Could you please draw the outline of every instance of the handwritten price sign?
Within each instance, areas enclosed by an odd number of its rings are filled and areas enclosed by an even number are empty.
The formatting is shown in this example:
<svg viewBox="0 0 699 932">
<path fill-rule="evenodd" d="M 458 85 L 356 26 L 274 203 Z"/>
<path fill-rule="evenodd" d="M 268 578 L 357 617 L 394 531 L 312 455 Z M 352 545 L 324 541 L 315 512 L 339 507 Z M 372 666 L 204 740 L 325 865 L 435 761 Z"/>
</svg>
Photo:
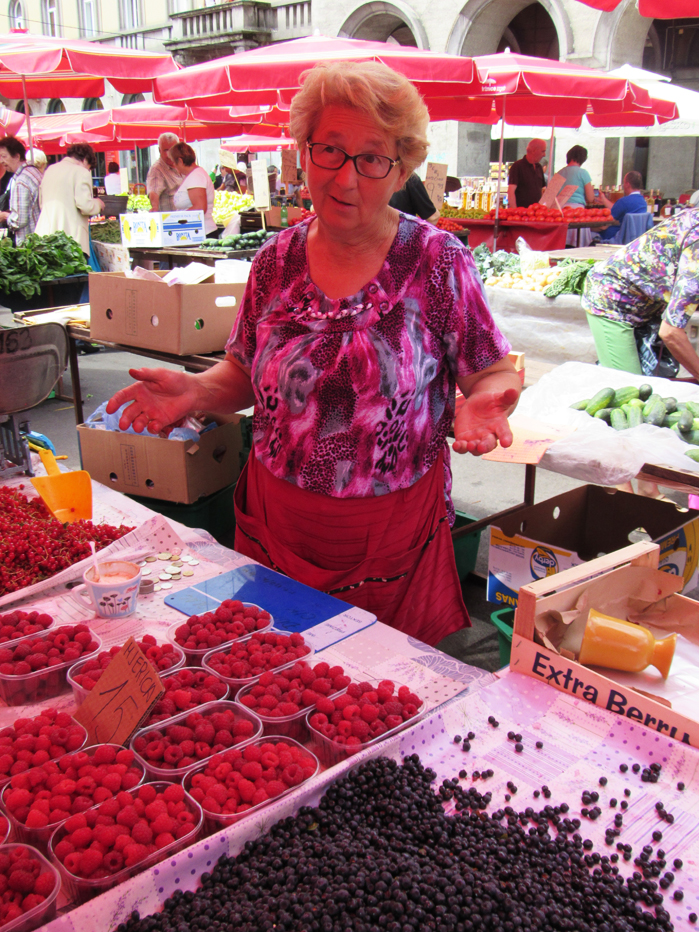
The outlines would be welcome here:
<svg viewBox="0 0 699 932">
<path fill-rule="evenodd" d="M 87 729 L 89 744 L 112 743 L 122 745 L 126 743 L 153 706 L 164 693 L 164 688 L 157 672 L 144 655 L 132 636 L 114 657 L 88 696 L 73 717 Z"/>
</svg>

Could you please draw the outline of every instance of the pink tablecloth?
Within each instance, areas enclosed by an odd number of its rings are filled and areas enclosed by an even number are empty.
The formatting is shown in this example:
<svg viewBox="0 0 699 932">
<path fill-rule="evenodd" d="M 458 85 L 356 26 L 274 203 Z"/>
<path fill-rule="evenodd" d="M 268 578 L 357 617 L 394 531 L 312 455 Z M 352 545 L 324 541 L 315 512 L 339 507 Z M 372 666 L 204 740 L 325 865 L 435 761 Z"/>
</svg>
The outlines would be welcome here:
<svg viewBox="0 0 699 932">
<path fill-rule="evenodd" d="M 516 252 L 516 241 L 521 236 L 533 250 L 542 251 L 565 248 L 568 224 L 556 222 L 533 222 L 501 221 L 497 241 L 497 248 L 510 252 Z M 494 235 L 494 221 L 489 219 L 467 220 L 460 221 L 469 231 L 469 245 L 472 249 L 484 242 L 492 251 Z"/>
</svg>

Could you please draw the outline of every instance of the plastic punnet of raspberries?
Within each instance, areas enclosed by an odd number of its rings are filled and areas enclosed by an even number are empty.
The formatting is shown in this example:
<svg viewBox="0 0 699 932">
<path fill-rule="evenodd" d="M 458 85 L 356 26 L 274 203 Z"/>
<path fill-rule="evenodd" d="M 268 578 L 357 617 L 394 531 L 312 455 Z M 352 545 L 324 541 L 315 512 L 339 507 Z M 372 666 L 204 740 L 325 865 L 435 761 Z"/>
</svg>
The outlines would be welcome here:
<svg viewBox="0 0 699 932">
<path fill-rule="evenodd" d="M 113 797 L 123 790 L 129 790 L 139 785 L 144 777 L 143 767 L 135 761 L 134 752 L 114 745 L 106 744 L 65 755 L 54 761 L 50 761 L 14 776 L 3 790 L 2 801 L 5 808 L 16 821 L 33 830 L 46 829 Z"/>
<path fill-rule="evenodd" d="M 71 679 L 87 692 L 91 691 L 114 657 L 121 650 L 123 646 L 114 646 L 107 650 L 101 652 L 70 671 Z M 156 670 L 164 672 L 183 662 L 183 654 L 169 642 L 159 645 L 153 635 L 144 635 L 137 645 Z"/>
<path fill-rule="evenodd" d="M 92 881 L 105 880 L 125 869 L 131 869 L 162 852 L 175 842 L 193 833 L 197 827 L 200 815 L 180 784 L 145 784 L 131 792 L 123 791 L 95 807 L 70 817 L 53 837 L 51 845 L 55 856 L 66 870 L 77 877 Z"/>
<path fill-rule="evenodd" d="M 42 765 L 53 759 L 61 757 L 68 752 L 75 752 L 82 748 L 85 743 L 87 736 L 84 728 L 76 722 L 66 713 L 49 707 L 33 718 L 19 718 L 10 726 L 0 729 L 0 781 L 6 782 L 8 778 Z"/>
<path fill-rule="evenodd" d="M 0 853 L 0 927 L 10 923 L 43 904 L 54 892 L 58 884 L 55 874 L 50 871 L 33 848 L 25 845 L 10 845 Z"/>
<path fill-rule="evenodd" d="M 173 638 L 176 644 L 187 650 L 211 650 L 254 632 L 268 629 L 272 623 L 272 617 L 268 612 L 255 605 L 244 605 L 240 600 L 224 600 L 216 610 L 202 615 L 194 615 L 175 629 Z"/>
<path fill-rule="evenodd" d="M 54 619 L 48 614 L 35 611 L 27 612 L 15 610 L 4 614 L 0 614 L 0 643 L 6 643 L 23 637 L 42 632 L 53 625 Z"/>
<path fill-rule="evenodd" d="M 144 728 L 209 702 L 224 699 L 228 693 L 228 686 L 214 673 L 199 667 L 185 667 L 161 678 L 166 693 L 154 706 L 150 716 L 143 726 Z"/>
<path fill-rule="evenodd" d="M 75 626 L 63 626 L 52 628 L 40 636 L 31 636 L 21 639 L 12 646 L 0 647 L 0 674 L 7 676 L 26 676 L 37 671 L 46 670 L 72 662 L 78 661 L 80 657 L 97 651 L 99 643 L 94 637 L 88 626 L 80 624 Z"/>
<path fill-rule="evenodd" d="M 254 634 L 249 638 L 245 639 L 207 657 L 204 662 L 206 667 L 211 669 L 225 679 L 238 681 L 251 680 L 266 672 L 274 670 L 295 662 L 312 652 L 300 633 L 286 634 L 272 630 L 268 632 Z"/>
<path fill-rule="evenodd" d="M 184 716 L 178 716 L 174 722 L 165 721 L 157 727 L 142 730 L 134 737 L 131 747 L 152 770 L 163 770 L 183 772 L 212 755 L 249 739 L 256 733 L 254 722 L 225 703 L 218 708 L 214 706 L 203 712 L 194 711 Z"/>
<path fill-rule="evenodd" d="M 354 749 L 399 727 L 416 716 L 423 706 L 423 701 L 406 686 L 397 687 L 392 680 L 384 680 L 377 684 L 368 682 L 350 683 L 345 693 L 333 699 L 324 699 L 316 705 L 316 710 L 308 719 L 310 726 L 321 735 L 337 744 L 345 746 L 349 750 Z"/>
<path fill-rule="evenodd" d="M 240 815 L 293 789 L 314 775 L 318 765 L 316 758 L 295 742 L 281 739 L 263 739 L 241 749 L 234 748 L 213 756 L 207 763 L 206 767 L 194 773 L 191 777 L 189 792 L 207 813 L 218 816 Z"/>
<path fill-rule="evenodd" d="M 295 715 L 326 701 L 330 695 L 335 695 L 346 688 L 351 681 L 340 665 L 331 667 L 324 661 L 312 666 L 302 659 L 292 666 L 278 672 L 270 671 L 263 673 L 255 684 L 247 687 L 238 694 L 237 701 L 263 718 L 282 718 Z"/>
</svg>

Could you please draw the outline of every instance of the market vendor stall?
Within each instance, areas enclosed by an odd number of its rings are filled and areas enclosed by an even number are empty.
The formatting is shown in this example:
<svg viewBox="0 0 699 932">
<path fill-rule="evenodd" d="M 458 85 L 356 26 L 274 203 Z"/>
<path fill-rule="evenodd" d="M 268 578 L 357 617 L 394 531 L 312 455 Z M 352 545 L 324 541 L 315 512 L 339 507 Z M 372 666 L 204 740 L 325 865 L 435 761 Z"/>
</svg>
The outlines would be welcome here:
<svg viewBox="0 0 699 932">
<path fill-rule="evenodd" d="M 420 794 L 419 827 L 407 810 L 400 824 L 406 840 L 433 820 L 453 819 L 460 808 L 478 815 L 477 824 L 526 839 L 528 826 L 534 826 L 545 845 L 568 826 L 589 841 L 555 845 L 559 870 L 563 853 L 575 856 L 568 862 L 619 867 L 619 886 L 638 866 L 632 862 L 660 825 L 665 856 L 656 851 L 644 863 L 666 862 L 675 873 L 661 905 L 674 922 L 684 922 L 699 903 L 697 881 L 691 870 L 697 825 L 694 774 L 699 761 L 697 749 L 650 728 L 640 730 L 636 721 L 590 705 L 589 698 L 557 691 L 539 673 L 528 677 L 504 670 L 497 676 L 473 669 L 375 622 L 337 641 L 338 630 L 320 635 L 313 660 L 343 668 L 353 681 L 403 681 L 424 701 L 424 713 L 413 726 L 340 760 L 322 756 L 327 743 L 311 738 L 304 747 L 326 761 L 317 773 L 277 799 L 227 822 L 207 815 L 208 836 L 197 832 L 163 860 L 113 878 L 94 899 L 101 882 L 64 884 L 39 922 L 51 932 L 111 932 L 122 922 L 140 931 L 139 919 L 160 911 L 168 897 L 180 898 L 180 909 L 191 908 L 182 892 L 208 886 L 220 856 L 236 857 L 250 841 L 258 861 L 263 855 L 265 838 L 279 820 L 293 817 L 304 835 L 302 807 L 322 805 L 327 820 L 338 786 L 356 794 L 356 768 L 390 767 L 391 781 Z M 171 618 L 187 619 L 167 603 L 198 580 L 202 591 L 250 562 L 200 534 L 172 524 L 95 483 L 95 518 L 138 525 L 135 533 L 114 545 L 122 550 L 137 543 L 155 548 L 155 560 L 142 569 L 162 567 L 175 551 L 193 576 L 174 580 L 158 592 L 140 595 L 136 616 L 101 622 L 62 586 L 40 592 L 19 607 L 36 606 L 55 615 L 59 624 L 89 623 L 107 646 L 149 633 L 164 641 Z M 389 843 L 376 789 L 372 789 L 375 810 L 370 837 L 361 833 L 369 811 L 358 799 L 352 817 L 338 823 L 344 838 L 359 832 L 361 859 L 370 867 L 397 843 L 394 828 Z M 440 842 L 438 835 L 420 836 L 428 860 L 413 864 L 409 848 L 400 852 L 400 863 L 418 872 L 444 870 L 456 837 L 450 829 Z M 620 811 L 611 798 L 627 800 L 618 842 L 633 845 L 629 859 L 610 844 L 609 818 L 590 819 L 587 797 L 596 788 L 600 809 Z M 69 712 L 74 708 L 74 696 L 66 692 L 37 704 L 0 710 L 0 719 L 5 725 L 50 705 Z M 325 856 L 326 826 L 316 824 L 310 856 L 321 871 Z M 285 906 L 270 889 L 264 906 L 266 919 L 273 921 Z M 508 845 L 507 869 L 517 871 L 527 846 Z M 342 896 L 322 899 L 322 914 L 330 916 L 344 901 Z M 450 894 L 449 902 L 467 919 L 476 908 Z M 650 917 L 660 901 L 638 904 L 629 896 L 628 903 Z M 246 908 L 232 886 L 231 916 Z M 599 885 L 595 908 L 600 909 L 607 885 Z M 652 782 L 643 777 L 651 763 L 657 764 Z M 521 900 L 514 890 L 507 913 Z M 189 922 L 194 914 L 180 912 L 179 922 Z M 561 901 L 577 917 L 573 903 Z M 197 786 L 186 777 L 185 790 Z M 478 899 L 483 908 L 486 890 Z M 65 863 L 59 876 L 67 878 Z"/>
<path fill-rule="evenodd" d="M 564 223 L 527 221 L 523 222 L 504 220 L 497 221 L 490 219 L 463 220 L 461 224 L 469 230 L 469 245 L 473 247 L 484 244 L 492 249 L 496 248 L 515 253 L 517 240 L 522 237 L 533 250 L 542 251 L 564 248 L 569 225 Z"/>
</svg>

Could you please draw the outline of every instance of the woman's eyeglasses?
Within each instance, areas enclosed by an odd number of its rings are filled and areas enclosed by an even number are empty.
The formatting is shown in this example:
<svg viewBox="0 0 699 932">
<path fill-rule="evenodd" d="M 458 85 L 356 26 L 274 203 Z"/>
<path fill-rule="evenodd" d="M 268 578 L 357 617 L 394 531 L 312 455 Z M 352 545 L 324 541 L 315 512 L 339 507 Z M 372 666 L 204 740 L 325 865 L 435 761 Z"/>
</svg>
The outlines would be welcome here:
<svg viewBox="0 0 699 932">
<path fill-rule="evenodd" d="M 336 146 L 317 142 L 307 144 L 312 163 L 318 167 L 330 170 L 338 170 L 344 166 L 347 161 L 352 161 L 358 174 L 362 176 L 379 180 L 387 177 L 394 166 L 399 163 L 401 159 L 392 159 L 386 156 L 371 154 L 360 154 L 352 156 Z"/>
</svg>

